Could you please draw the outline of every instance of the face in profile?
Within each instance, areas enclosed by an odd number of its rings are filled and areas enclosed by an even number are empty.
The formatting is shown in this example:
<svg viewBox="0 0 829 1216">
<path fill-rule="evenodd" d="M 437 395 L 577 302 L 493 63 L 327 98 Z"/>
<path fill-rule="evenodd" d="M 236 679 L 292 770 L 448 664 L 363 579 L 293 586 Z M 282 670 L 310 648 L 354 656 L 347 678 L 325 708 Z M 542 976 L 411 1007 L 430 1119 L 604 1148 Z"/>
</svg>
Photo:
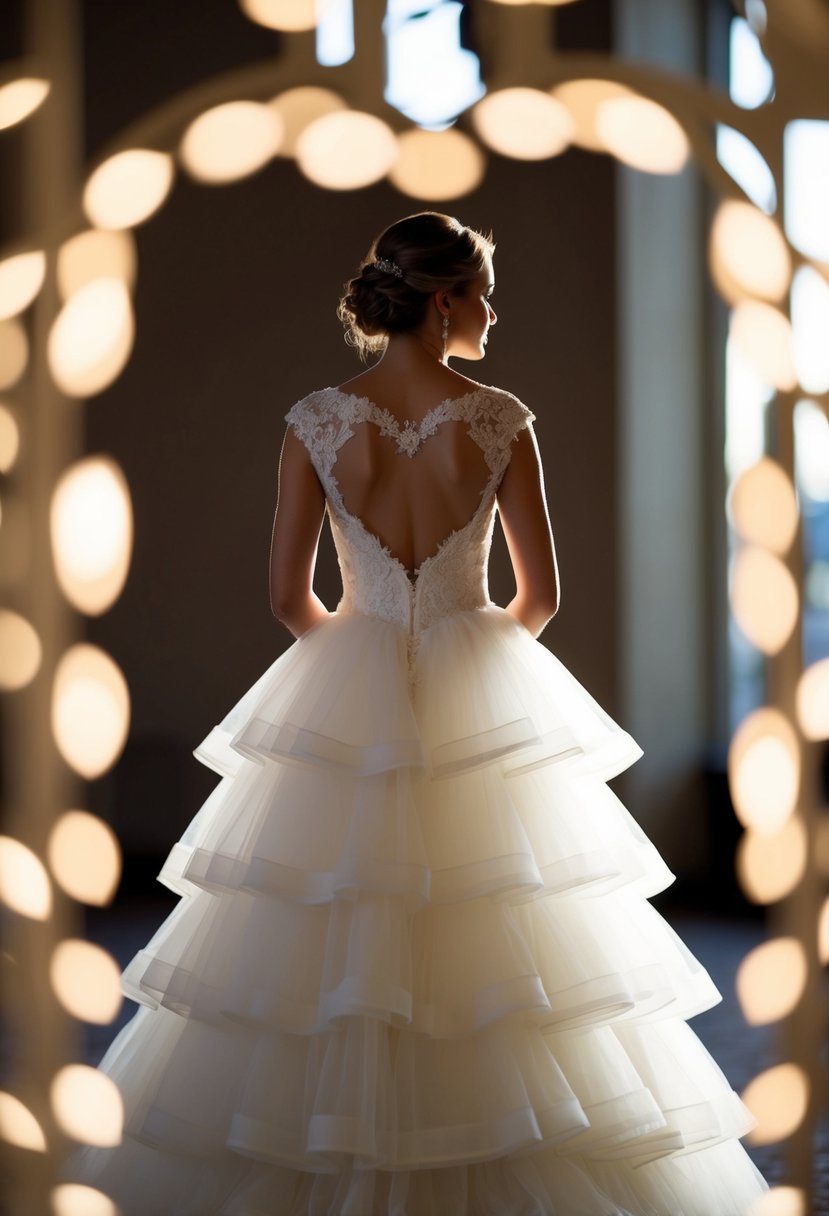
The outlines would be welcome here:
<svg viewBox="0 0 829 1216">
<path fill-rule="evenodd" d="M 489 330 L 497 321 L 497 316 L 490 302 L 495 284 L 494 268 L 491 257 L 487 255 L 484 267 L 468 285 L 464 296 L 452 298 L 447 355 L 463 359 L 479 360 L 485 357 Z"/>
</svg>

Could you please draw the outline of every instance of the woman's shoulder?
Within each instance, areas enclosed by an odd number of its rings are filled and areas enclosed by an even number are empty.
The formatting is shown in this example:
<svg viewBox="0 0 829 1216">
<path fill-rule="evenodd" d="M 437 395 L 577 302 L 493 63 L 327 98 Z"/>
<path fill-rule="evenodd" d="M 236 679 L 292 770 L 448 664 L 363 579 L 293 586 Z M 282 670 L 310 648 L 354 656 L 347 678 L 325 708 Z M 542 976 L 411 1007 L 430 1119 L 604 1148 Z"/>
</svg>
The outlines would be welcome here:
<svg viewBox="0 0 829 1216">
<path fill-rule="evenodd" d="M 315 389 L 308 393 L 293 404 L 285 415 L 285 421 L 292 425 L 296 426 L 308 419 L 320 419 L 326 415 L 331 413 L 339 394 L 339 389 L 330 386 Z"/>
<path fill-rule="evenodd" d="M 477 411 L 500 418 L 507 427 L 514 426 L 519 429 L 535 420 L 535 415 L 525 403 L 514 393 L 500 386 L 479 384 L 476 389 L 470 389 L 470 398 Z"/>
</svg>

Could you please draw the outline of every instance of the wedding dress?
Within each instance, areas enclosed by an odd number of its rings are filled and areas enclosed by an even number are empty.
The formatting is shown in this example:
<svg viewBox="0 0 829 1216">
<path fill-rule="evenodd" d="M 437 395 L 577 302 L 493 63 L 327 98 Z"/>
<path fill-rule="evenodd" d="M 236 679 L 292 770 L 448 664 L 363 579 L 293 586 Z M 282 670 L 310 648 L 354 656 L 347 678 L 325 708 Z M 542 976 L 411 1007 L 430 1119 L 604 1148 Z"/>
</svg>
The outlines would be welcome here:
<svg viewBox="0 0 829 1216">
<path fill-rule="evenodd" d="M 344 585 L 337 612 L 319 621 L 276 659 L 194 751 L 222 778 L 171 852 L 158 877 L 182 899 L 121 975 L 123 992 L 141 1005 L 98 1065 L 123 1092 L 126 1134 L 119 1147 L 78 1149 L 71 1177 L 111 1193 L 128 1216 L 739 1216 L 767 1186 L 740 1142 L 754 1120 L 686 1020 L 722 999 L 707 972 L 648 901 L 675 877 L 606 782 L 641 757 L 641 750 L 550 651 L 488 596 L 487 566 L 499 485 L 516 438 L 535 415 L 505 390 L 483 385 L 401 426 L 388 410 L 334 387 L 315 391 L 285 416 L 307 448 L 322 485 Z M 403 460 L 450 432 L 460 425 L 483 453 L 487 479 L 474 514 L 411 573 L 345 505 L 336 472 L 339 449 L 362 427 L 377 427 Z"/>
</svg>

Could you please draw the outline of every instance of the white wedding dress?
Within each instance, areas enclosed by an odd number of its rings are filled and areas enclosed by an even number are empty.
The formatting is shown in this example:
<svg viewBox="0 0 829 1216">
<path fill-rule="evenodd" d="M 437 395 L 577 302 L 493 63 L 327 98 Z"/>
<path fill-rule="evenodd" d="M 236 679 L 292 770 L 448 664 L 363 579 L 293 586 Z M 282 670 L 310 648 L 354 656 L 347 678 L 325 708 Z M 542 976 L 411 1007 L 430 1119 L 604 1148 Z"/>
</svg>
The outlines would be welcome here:
<svg viewBox="0 0 829 1216">
<path fill-rule="evenodd" d="M 534 415 L 508 391 L 482 386 L 403 427 L 371 401 L 330 388 L 314 392 L 292 407 L 286 419 L 307 447 L 323 488 L 344 584 L 341 603 L 275 660 L 194 752 L 222 778 L 171 852 L 158 878 L 182 899 L 122 974 L 123 991 L 141 1005 L 98 1066 L 122 1089 L 126 1135 L 118 1148 L 80 1148 L 69 1164 L 70 1177 L 111 1193 L 127 1216 L 742 1216 L 767 1185 L 739 1142 L 754 1120 L 686 1020 L 722 999 L 705 970 L 648 901 L 675 877 L 606 782 L 643 754 L 556 657 L 488 596 L 487 568 L 498 486 L 509 461 L 512 442 Z M 377 426 L 404 458 L 452 429 L 461 425 L 482 451 L 489 475 L 473 517 L 412 574 L 345 506 L 335 473 L 339 450 L 359 428 Z"/>
</svg>

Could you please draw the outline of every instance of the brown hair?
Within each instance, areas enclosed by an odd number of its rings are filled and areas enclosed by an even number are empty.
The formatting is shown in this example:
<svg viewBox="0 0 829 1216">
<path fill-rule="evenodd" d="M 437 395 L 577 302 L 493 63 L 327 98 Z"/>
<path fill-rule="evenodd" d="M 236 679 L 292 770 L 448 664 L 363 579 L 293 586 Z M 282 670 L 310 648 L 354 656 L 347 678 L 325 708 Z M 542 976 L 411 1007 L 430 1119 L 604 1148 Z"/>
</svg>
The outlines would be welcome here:
<svg viewBox="0 0 829 1216">
<path fill-rule="evenodd" d="M 429 298 L 436 291 L 447 290 L 453 295 L 464 295 L 469 283 L 483 270 L 487 254 L 491 257 L 495 247 L 491 233 L 486 235 L 463 225 L 455 218 L 438 212 L 426 211 L 406 217 L 394 223 L 373 240 L 357 274 L 346 283 L 336 311 L 345 328 L 345 341 L 356 348 L 363 363 L 369 354 L 379 354 L 386 348 L 389 334 L 406 332 L 416 328 L 424 318 Z M 376 259 L 385 259 L 396 264 L 403 272 L 402 278 L 373 266 Z"/>
</svg>

